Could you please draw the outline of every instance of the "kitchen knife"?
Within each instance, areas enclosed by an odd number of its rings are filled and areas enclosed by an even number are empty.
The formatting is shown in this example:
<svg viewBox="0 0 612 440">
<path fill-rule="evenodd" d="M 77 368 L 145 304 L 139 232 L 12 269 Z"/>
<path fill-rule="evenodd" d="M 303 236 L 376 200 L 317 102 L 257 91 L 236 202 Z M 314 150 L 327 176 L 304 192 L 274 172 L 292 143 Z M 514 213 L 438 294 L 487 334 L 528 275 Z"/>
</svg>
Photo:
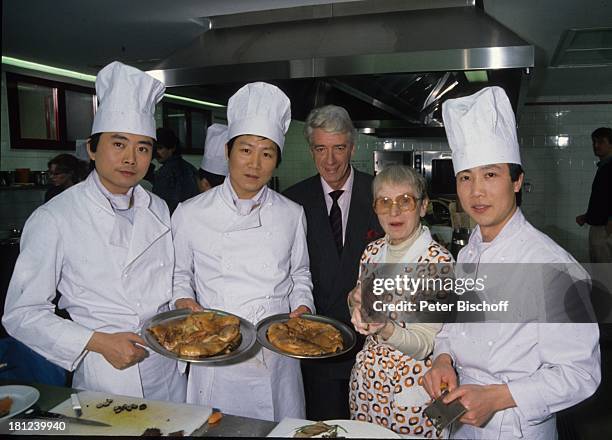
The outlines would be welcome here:
<svg viewBox="0 0 612 440">
<path fill-rule="evenodd" d="M 45 419 L 53 419 L 60 420 L 73 423 L 92 426 L 107 427 L 111 427 L 112 425 L 106 423 L 93 420 L 84 419 L 76 417 L 67 416 L 59 413 L 54 413 L 37 409 L 30 409 L 23 414 L 28 418 Z"/>
<path fill-rule="evenodd" d="M 81 417 L 82 415 L 82 408 L 80 402 L 76 393 L 72 393 L 71 395 L 71 399 L 72 407 L 75 413 L 76 417 Z"/>
<path fill-rule="evenodd" d="M 444 430 L 448 426 L 463 415 L 467 410 L 458 399 L 447 404 L 443 403 L 443 399 L 449 391 L 445 389 L 439 397 L 433 401 L 430 405 L 425 408 L 424 413 L 430 420 L 436 429 L 440 431 Z"/>
</svg>

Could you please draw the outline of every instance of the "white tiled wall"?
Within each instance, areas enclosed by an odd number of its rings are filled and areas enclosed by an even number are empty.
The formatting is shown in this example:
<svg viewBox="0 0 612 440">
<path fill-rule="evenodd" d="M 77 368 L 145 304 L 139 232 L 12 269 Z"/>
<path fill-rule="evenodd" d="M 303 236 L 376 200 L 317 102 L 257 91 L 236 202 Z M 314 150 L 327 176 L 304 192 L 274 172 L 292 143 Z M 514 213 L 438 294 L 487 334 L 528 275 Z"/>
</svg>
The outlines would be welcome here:
<svg viewBox="0 0 612 440">
<path fill-rule="evenodd" d="M 592 181 L 596 171 L 597 158 L 593 155 L 590 135 L 593 130 L 602 126 L 612 126 L 612 96 L 599 96 L 595 102 L 593 97 L 566 97 L 558 96 L 534 100 L 524 107 L 519 122 L 519 141 L 522 147 L 521 155 L 526 173 L 526 181 L 532 185 L 532 192 L 523 194 L 523 210 L 529 221 L 552 238 L 581 261 L 588 262 L 588 226 L 580 227 L 575 223 L 575 216 L 586 212 Z"/>
</svg>

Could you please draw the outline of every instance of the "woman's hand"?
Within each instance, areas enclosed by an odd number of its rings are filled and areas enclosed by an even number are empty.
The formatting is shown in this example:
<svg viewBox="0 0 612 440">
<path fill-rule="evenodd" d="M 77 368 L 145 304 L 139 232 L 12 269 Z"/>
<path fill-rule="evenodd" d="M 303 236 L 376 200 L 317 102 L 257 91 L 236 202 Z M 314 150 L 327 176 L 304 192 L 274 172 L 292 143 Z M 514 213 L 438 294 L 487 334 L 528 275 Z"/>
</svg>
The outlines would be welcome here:
<svg viewBox="0 0 612 440">
<path fill-rule="evenodd" d="M 175 301 L 175 308 L 178 309 L 189 309 L 193 312 L 197 312 L 202 311 L 205 309 L 193 299 L 191 298 L 180 298 Z"/>
</svg>

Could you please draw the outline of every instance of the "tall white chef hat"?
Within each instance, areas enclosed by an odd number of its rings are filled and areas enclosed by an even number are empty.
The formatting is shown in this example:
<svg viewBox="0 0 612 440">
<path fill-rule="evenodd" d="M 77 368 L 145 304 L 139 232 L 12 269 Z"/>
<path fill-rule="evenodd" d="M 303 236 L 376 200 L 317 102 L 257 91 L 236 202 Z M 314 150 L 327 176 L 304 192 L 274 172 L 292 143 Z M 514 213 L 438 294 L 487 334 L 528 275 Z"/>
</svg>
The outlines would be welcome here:
<svg viewBox="0 0 612 440">
<path fill-rule="evenodd" d="M 206 137 L 204 153 L 200 168 L 211 173 L 227 176 L 228 170 L 227 159 L 225 155 L 225 146 L 229 139 L 228 136 L 228 127 L 225 125 L 215 123 L 208 127 Z"/>
<path fill-rule="evenodd" d="M 501 87 L 486 87 L 473 95 L 454 99 L 449 99 L 443 103 L 442 114 L 448 140 L 452 153 L 453 166 L 456 174 L 461 171 L 475 167 L 497 163 L 508 163 L 521 164 L 514 113 L 505 91 Z"/>
<path fill-rule="evenodd" d="M 158 80 L 147 74 L 135 68 L 116 61 L 107 65 L 97 74 L 95 86 L 99 105 L 95 115 L 91 134 L 106 132 L 119 132 L 147 136 L 156 139 L 156 126 L 154 118 L 155 106 L 162 98 L 166 87 Z"/>
<path fill-rule="evenodd" d="M 285 135 L 289 127 L 291 120 L 290 100 L 278 87 L 262 82 L 256 82 L 245 85 L 240 89 L 229 99 L 227 113 L 229 130 L 228 139 L 232 139 L 237 136 L 248 134 L 266 137 L 276 143 L 282 151 L 284 145 Z"/>
</svg>

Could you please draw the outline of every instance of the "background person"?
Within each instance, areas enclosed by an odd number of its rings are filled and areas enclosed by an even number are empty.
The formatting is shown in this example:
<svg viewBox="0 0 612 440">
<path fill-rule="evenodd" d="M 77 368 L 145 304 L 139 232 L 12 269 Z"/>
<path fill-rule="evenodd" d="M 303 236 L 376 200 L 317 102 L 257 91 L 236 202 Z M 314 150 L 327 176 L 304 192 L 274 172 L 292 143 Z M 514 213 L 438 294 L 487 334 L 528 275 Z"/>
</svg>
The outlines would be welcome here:
<svg viewBox="0 0 612 440">
<path fill-rule="evenodd" d="M 429 399 L 418 384 L 431 365 L 434 338 L 443 325 L 435 323 L 407 323 L 389 316 L 385 322 L 375 323 L 364 322 L 361 312 L 361 280 L 349 296 L 349 306 L 352 310 L 352 321 L 356 330 L 367 337 L 364 346 L 357 355 L 350 382 L 350 418 L 380 424 L 401 434 L 408 434 L 432 438 L 440 438 L 432 424 L 422 413 Z M 387 263 L 405 266 L 407 272 L 414 268 L 413 263 L 423 264 L 431 263 L 427 278 L 437 278 L 446 269 L 442 263 L 452 263 L 453 259 L 449 252 L 433 240 L 428 228 L 420 223 L 427 211 L 428 200 L 425 179 L 410 167 L 394 165 L 382 170 L 373 180 L 374 209 L 385 232 L 385 237 L 370 243 L 361 257 L 360 281 L 368 264 Z M 385 299 L 385 303 L 397 303 L 410 298 L 396 293 L 392 300 Z M 451 266 L 447 264 L 446 268 L 451 272 Z"/>
<path fill-rule="evenodd" d="M 600 127 L 591 133 L 594 154 L 599 158 L 598 167 L 592 186 L 587 212 L 576 217 L 576 222 L 581 226 L 586 223 L 590 225 L 589 236 L 589 250 L 591 263 L 612 263 L 612 129 L 608 127 Z"/>
<path fill-rule="evenodd" d="M 350 325 L 350 317 L 346 302 L 347 295 L 354 288 L 357 281 L 360 257 L 369 242 L 382 235 L 382 230 L 372 209 L 371 185 L 373 177 L 357 170 L 349 164 L 354 150 L 356 133 L 348 112 L 342 107 L 328 105 L 311 111 L 306 120 L 304 131 L 318 174 L 298 183 L 286 190 L 283 194 L 304 207 L 308 226 L 307 235 L 310 264 L 314 287 L 313 294 L 318 313 L 338 320 Z M 349 379 L 357 351 L 364 341 L 360 338 L 354 350 L 345 355 L 328 359 L 301 362 L 306 396 L 307 418 L 311 420 L 346 419 L 350 416 L 348 399 Z"/>
<path fill-rule="evenodd" d="M 291 317 L 314 311 L 306 238 L 306 219 L 300 206 L 267 187 L 275 168 L 279 165 L 286 134 L 291 119 L 290 101 L 280 89 L 267 83 L 258 82 L 245 85 L 229 99 L 227 112 L 229 128 L 227 150 L 229 174 L 222 184 L 179 205 L 172 218 L 176 257 L 174 292 L 177 299 L 175 307 L 199 310 L 203 307 L 223 310 L 238 315 L 254 324 L 271 315 L 291 312 Z M 277 354 L 263 347 L 259 347 L 253 352 L 230 365 L 215 367 L 191 364 L 188 383 L 187 403 L 219 407 L 223 413 L 267 420 L 279 421 L 286 417 L 305 418 L 304 393 L 298 360 Z"/>
<path fill-rule="evenodd" d="M 161 167 L 155 173 L 152 192 L 162 198 L 168 205 L 171 215 L 179 203 L 193 197 L 199 193 L 197 171 L 195 167 L 182 158 L 179 140 L 171 129 L 165 128 L 158 128 L 156 133 L 157 139 L 155 146 L 157 159 L 161 163 Z"/>
<path fill-rule="evenodd" d="M 63 191 L 84 179 L 88 175 L 87 164 L 71 154 L 60 154 L 51 159 L 48 163 L 48 168 L 49 182 L 51 186 L 45 193 L 45 203 Z"/>
<path fill-rule="evenodd" d="M 176 361 L 146 350 L 144 340 L 138 335 L 143 321 L 167 309 L 172 296 L 172 280 L 174 257 L 168 209 L 162 200 L 142 189 L 138 184 L 145 174 L 151 161 L 155 136 L 154 109 L 166 90 L 161 82 L 132 67 L 114 61 L 99 72 L 96 79 L 96 91 L 99 101 L 88 146 L 89 155 L 96 165 L 87 179 L 38 208 L 27 220 L 21 240 L 21 249 L 8 290 L 2 323 L 9 334 L 52 362 L 74 373 L 72 386 L 76 388 L 150 399 L 185 402 L 185 378 L 179 375 Z M 55 316 L 52 302 L 57 290 L 61 293 L 59 307 L 67 310 L 72 320 Z"/>
<path fill-rule="evenodd" d="M 213 124 L 207 128 L 207 132 L 204 153 L 200 168 L 198 171 L 200 192 L 206 191 L 214 187 L 222 184 L 228 173 L 228 167 L 225 147 L 227 142 L 228 127 L 221 124 Z"/>
</svg>

